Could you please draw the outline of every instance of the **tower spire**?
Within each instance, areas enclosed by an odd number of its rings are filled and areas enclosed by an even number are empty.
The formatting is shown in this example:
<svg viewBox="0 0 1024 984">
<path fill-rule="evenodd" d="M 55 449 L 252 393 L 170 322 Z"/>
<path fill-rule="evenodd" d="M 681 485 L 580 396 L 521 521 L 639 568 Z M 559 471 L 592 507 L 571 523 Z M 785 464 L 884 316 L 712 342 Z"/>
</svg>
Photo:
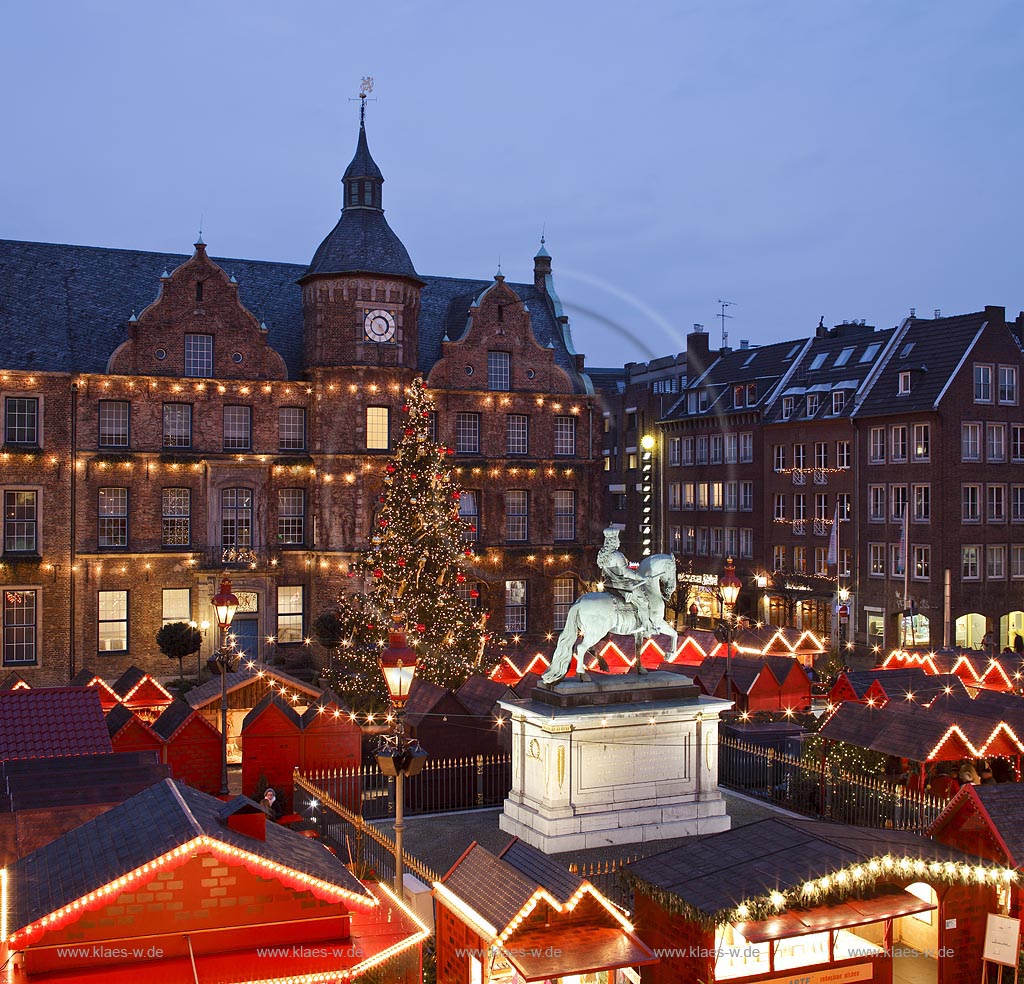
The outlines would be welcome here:
<svg viewBox="0 0 1024 984">
<path fill-rule="evenodd" d="M 373 77 L 363 77 L 360 87 L 360 124 L 356 151 L 343 176 L 345 192 L 343 210 L 359 208 L 382 210 L 382 186 L 384 178 L 382 173 L 371 156 L 368 146 L 365 127 L 365 114 L 366 102 L 373 89 Z"/>
</svg>

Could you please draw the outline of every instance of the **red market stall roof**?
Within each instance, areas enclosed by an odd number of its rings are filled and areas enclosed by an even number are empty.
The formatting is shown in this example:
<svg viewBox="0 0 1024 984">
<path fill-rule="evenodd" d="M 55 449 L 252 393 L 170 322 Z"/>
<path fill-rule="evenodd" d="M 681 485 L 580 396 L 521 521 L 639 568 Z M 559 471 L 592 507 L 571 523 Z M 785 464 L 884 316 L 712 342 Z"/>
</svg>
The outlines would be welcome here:
<svg viewBox="0 0 1024 984">
<path fill-rule="evenodd" d="M 497 680 L 476 675 L 468 678 L 455 692 L 457 698 L 471 715 L 482 718 L 490 717 L 494 713 L 497 702 L 503 699 L 515 699 L 515 694 L 511 684 Z"/>
<path fill-rule="evenodd" d="M 892 669 L 877 668 L 869 670 L 845 671 L 840 674 L 829 695 L 830 701 L 837 704 L 850 700 L 856 700 L 875 705 L 879 705 L 888 701 L 912 700 L 920 704 L 927 704 L 936 696 L 954 691 L 964 692 L 964 687 L 959 677 L 949 674 L 933 676 L 920 666 L 908 666 Z"/>
<path fill-rule="evenodd" d="M 925 879 L 934 883 L 1009 882 L 1016 878 L 1012 869 L 983 863 L 977 858 L 908 831 L 855 827 L 821 821 L 770 818 L 700 839 L 627 865 L 623 873 L 635 889 L 650 896 L 663 907 L 708 925 L 726 922 L 738 925 L 795 915 L 800 919 L 821 900 L 832 904 L 868 893 L 891 894 L 893 881 Z"/>
<path fill-rule="evenodd" d="M 31 689 L 30 685 L 21 675 L 16 672 L 12 671 L 0 683 L 0 692 L 24 689 Z"/>
<path fill-rule="evenodd" d="M 94 689 L 82 687 L 38 688 L 0 692 L 0 761 L 35 758 L 55 758 L 74 755 L 108 754 L 113 751 L 99 695 Z"/>
<path fill-rule="evenodd" d="M 485 943 L 503 953 L 525 981 L 543 981 L 572 974 L 592 973 L 627 966 L 632 967 L 657 962 L 655 955 L 636 935 L 622 911 L 603 897 L 592 884 L 516 837 L 497 857 L 474 841 L 434 888 L 436 899 L 486 934 Z M 584 900 L 596 904 L 597 918 L 560 925 L 558 916 L 571 914 Z M 523 923 L 539 904 L 550 907 L 551 917 L 543 926 Z"/>
<path fill-rule="evenodd" d="M 237 670 L 226 674 L 226 688 L 229 695 L 255 683 L 265 684 L 268 689 L 281 693 L 286 699 L 299 698 L 310 702 L 320 697 L 321 689 L 298 679 L 273 667 L 249 661 L 241 664 Z M 222 683 L 218 674 L 185 694 L 185 701 L 197 710 L 215 710 L 219 708 Z M 261 693 L 253 703 L 253 707 L 265 694 Z"/>
<path fill-rule="evenodd" d="M 108 710 L 121 702 L 121 698 L 105 680 L 91 669 L 84 668 L 71 679 L 71 686 L 95 688 L 99 693 L 104 710 Z"/>
<path fill-rule="evenodd" d="M 953 843 L 968 828 L 990 839 L 1000 862 L 1019 869 L 1024 867 L 1024 783 L 1003 783 L 983 785 L 966 785 L 961 788 L 927 830 L 928 836 L 946 843 Z"/>
<path fill-rule="evenodd" d="M 127 668 L 111 687 L 124 704 L 139 707 L 159 707 L 170 703 L 175 698 L 152 675 L 135 666 Z"/>
</svg>

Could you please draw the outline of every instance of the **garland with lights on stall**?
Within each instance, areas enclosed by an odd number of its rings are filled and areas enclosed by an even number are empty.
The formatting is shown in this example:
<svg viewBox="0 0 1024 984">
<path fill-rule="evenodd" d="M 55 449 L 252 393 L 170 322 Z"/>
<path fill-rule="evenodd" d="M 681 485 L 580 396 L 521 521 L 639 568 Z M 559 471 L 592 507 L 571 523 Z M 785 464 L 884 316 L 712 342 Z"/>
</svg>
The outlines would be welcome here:
<svg viewBox="0 0 1024 984">
<path fill-rule="evenodd" d="M 370 548 L 348 570 L 357 590 L 340 594 L 336 605 L 314 620 L 313 637 L 332 651 L 332 659 L 323 680 L 356 709 L 387 705 L 387 696 L 378 661 L 394 612 L 402 612 L 409 643 L 418 653 L 417 677 L 454 690 L 472 674 L 487 672 L 483 661 L 486 616 L 476 609 L 476 587 L 470 587 L 463 567 L 475 554 L 464 535 L 473 528 L 460 517 L 461 488 L 453 478 L 450 457 L 455 452 L 430 440 L 430 417 L 435 407 L 419 377 L 406 390 L 406 402 L 402 407 L 405 428 L 394 455 L 385 462 Z"/>
</svg>

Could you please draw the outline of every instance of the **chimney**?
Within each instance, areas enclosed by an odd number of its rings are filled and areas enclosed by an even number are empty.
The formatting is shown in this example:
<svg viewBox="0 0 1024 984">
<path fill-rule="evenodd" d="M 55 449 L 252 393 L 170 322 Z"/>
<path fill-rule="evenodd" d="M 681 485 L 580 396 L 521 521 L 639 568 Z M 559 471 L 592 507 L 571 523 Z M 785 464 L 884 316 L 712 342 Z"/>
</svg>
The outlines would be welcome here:
<svg viewBox="0 0 1024 984">
<path fill-rule="evenodd" d="M 741 339 L 739 345 L 740 350 L 748 350 L 750 346 L 749 340 Z"/>
<path fill-rule="evenodd" d="M 266 840 L 266 825 L 267 815 L 262 808 L 249 799 L 239 796 L 224 806 L 217 815 L 223 824 L 230 829 L 253 839 Z"/>
<path fill-rule="evenodd" d="M 545 248 L 542 241 L 541 246 L 534 258 L 534 284 L 537 290 L 547 293 L 547 288 L 546 279 L 552 274 L 552 260 Z"/>
<path fill-rule="evenodd" d="M 706 370 L 711 361 L 710 352 L 710 340 L 702 325 L 694 323 L 692 332 L 687 335 L 686 364 L 686 376 L 688 381 L 693 381 Z"/>
</svg>

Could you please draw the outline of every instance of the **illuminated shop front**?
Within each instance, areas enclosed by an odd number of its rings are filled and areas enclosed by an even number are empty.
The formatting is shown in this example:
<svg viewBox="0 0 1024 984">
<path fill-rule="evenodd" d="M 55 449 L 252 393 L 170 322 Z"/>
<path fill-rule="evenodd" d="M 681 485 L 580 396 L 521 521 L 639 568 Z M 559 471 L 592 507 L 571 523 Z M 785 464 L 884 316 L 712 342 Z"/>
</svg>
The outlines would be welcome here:
<svg viewBox="0 0 1024 984">
<path fill-rule="evenodd" d="M 646 945 L 663 954 L 661 963 L 644 971 L 644 984 L 687 984 L 694 981 L 725 981 L 735 984 L 783 984 L 797 976 L 807 984 L 844 984 L 858 980 L 889 984 L 911 973 L 914 980 L 953 984 L 966 970 L 980 980 L 986 914 L 1006 912 L 1017 875 L 1012 868 L 988 862 L 906 831 L 870 829 L 821 822 L 773 818 L 730 830 L 638 861 L 625 869 L 635 892 L 635 924 Z"/>
</svg>

